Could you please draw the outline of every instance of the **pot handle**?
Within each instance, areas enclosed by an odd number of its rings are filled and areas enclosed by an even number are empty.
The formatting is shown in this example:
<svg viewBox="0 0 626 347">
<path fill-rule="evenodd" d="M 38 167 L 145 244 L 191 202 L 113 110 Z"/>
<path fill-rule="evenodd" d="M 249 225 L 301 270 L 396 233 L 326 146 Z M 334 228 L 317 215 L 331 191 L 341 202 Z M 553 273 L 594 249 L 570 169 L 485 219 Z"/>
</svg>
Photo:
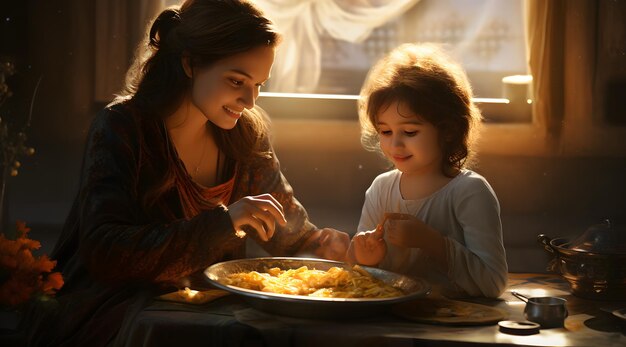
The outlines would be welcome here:
<svg viewBox="0 0 626 347">
<path fill-rule="evenodd" d="M 553 240 L 552 239 L 544 234 L 540 234 L 539 236 L 538 234 L 537 241 L 541 244 L 542 244 L 544 249 L 555 256 L 552 259 L 548 264 L 546 270 L 551 271 L 555 271 L 557 268 L 557 264 L 559 257 L 559 252 L 549 243 Z"/>
<path fill-rule="evenodd" d="M 537 237 L 537 241 L 541 244 L 542 244 L 544 249 L 549 252 L 555 255 L 558 255 L 558 253 L 550 243 L 552 240 L 551 238 L 544 234 L 539 234 Z"/>
<path fill-rule="evenodd" d="M 521 294 L 516 291 L 511 291 L 511 294 L 522 301 L 526 303 L 530 302 L 529 301 L 529 297 L 526 296 Z"/>
</svg>

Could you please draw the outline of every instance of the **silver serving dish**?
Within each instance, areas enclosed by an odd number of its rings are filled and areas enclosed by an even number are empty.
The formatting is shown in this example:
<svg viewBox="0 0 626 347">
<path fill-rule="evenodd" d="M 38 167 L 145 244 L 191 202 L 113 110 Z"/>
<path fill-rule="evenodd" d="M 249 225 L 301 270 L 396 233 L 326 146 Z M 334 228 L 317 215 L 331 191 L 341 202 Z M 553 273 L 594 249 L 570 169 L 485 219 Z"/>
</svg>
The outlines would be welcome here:
<svg viewBox="0 0 626 347">
<path fill-rule="evenodd" d="M 240 296 L 252 306 L 260 310 L 276 314 L 299 317 L 316 318 L 335 318 L 384 312 L 394 304 L 425 296 L 431 291 L 429 283 L 421 279 L 412 278 L 377 268 L 362 267 L 376 278 L 401 290 L 406 295 L 390 298 L 325 298 L 269 293 L 246 289 L 228 285 L 222 283 L 223 279 L 234 273 L 254 271 L 263 272 L 272 267 L 278 267 L 282 269 L 295 269 L 306 265 L 309 269 L 327 270 L 334 266 L 349 269 L 349 265 L 342 262 L 310 258 L 268 257 L 264 258 L 253 258 L 228 261 L 215 264 L 205 270 L 205 275 L 214 286 Z"/>
<path fill-rule="evenodd" d="M 559 272 L 569 283 L 574 295 L 588 299 L 611 300 L 623 301 L 626 293 L 626 226 L 614 226 L 608 220 L 603 223 L 591 226 L 581 235 L 572 240 L 568 238 L 557 238 L 553 239 L 543 234 L 538 235 L 538 240 L 543 246 L 545 250 L 553 254 L 554 258 L 548 266 L 549 270 Z"/>
</svg>

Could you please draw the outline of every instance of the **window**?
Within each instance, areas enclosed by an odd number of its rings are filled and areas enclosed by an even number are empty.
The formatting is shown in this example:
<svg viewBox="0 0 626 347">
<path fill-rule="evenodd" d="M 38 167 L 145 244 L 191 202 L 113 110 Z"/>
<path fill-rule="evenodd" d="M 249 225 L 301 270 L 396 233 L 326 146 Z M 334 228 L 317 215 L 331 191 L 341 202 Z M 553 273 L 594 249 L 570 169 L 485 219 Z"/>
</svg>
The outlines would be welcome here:
<svg viewBox="0 0 626 347">
<path fill-rule="evenodd" d="M 318 62 L 310 59 L 293 59 L 298 66 L 292 69 L 291 73 L 300 73 L 305 70 L 320 69 L 318 83 L 310 84 L 310 79 L 291 79 L 292 84 L 270 81 L 266 92 L 302 92 L 326 94 L 357 94 L 368 70 L 379 58 L 400 44 L 406 42 L 434 42 L 442 44 L 451 55 L 464 66 L 474 88 L 475 96 L 485 98 L 501 98 L 503 92 L 502 77 L 527 74 L 523 21 L 523 0 L 422 0 L 415 3 L 404 11 L 391 18 L 381 26 L 373 28 L 363 41 L 355 42 L 336 37 L 332 30 L 321 30 L 319 37 L 319 67 L 315 66 Z M 293 26 L 315 23 L 316 19 L 308 20 L 300 19 L 290 23 L 290 28 L 281 27 L 285 20 L 277 16 L 276 21 L 280 30 L 292 33 Z M 303 48 L 299 53 L 303 56 L 308 53 L 309 43 L 296 42 L 296 45 Z M 297 11 L 298 16 L 319 15 L 321 9 L 314 11 Z M 345 1 L 344 10 L 349 11 L 354 1 Z M 294 54 L 281 47 L 279 54 Z M 311 41 L 311 35 L 289 35 L 296 37 L 304 37 Z M 284 69 L 276 64 L 275 69 Z M 271 18 L 274 14 L 266 10 Z M 350 30 L 348 25 L 344 30 Z"/>
</svg>

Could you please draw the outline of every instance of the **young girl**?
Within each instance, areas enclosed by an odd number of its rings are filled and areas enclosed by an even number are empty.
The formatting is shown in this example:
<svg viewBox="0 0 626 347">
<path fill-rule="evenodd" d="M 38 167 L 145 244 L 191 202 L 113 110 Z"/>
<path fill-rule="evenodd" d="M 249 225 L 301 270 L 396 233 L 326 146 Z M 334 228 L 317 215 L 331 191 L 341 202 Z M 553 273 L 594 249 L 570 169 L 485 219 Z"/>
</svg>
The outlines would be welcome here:
<svg viewBox="0 0 626 347">
<path fill-rule="evenodd" d="M 349 235 L 332 229 L 318 229 L 308 221 L 306 212 L 294 197 L 290 186 L 281 173 L 279 163 L 270 145 L 267 121 L 255 104 L 260 88 L 269 78 L 279 37 L 270 21 L 250 2 L 243 0 L 189 0 L 180 7 L 165 10 L 153 21 L 146 44 L 147 57 L 138 59 L 130 72 L 124 94 L 98 114 L 90 129 L 84 159 L 79 192 L 52 256 L 57 261 L 66 282 L 58 298 L 59 307 L 47 317 L 33 321 L 32 344 L 89 346 L 110 344 L 124 320 L 128 320 L 156 295 L 189 284 L 189 278 L 216 262 L 245 257 L 246 238 L 250 237 L 273 255 L 303 254 L 342 260 L 349 243 Z"/>
<path fill-rule="evenodd" d="M 426 278 L 446 296 L 473 296 L 498 297 L 506 287 L 507 267 L 502 239 L 499 202 L 485 178 L 465 168 L 473 153 L 471 147 L 481 120 L 481 115 L 471 99 L 471 89 L 463 70 L 434 45 L 405 44 L 394 50 L 372 68 L 362 89 L 359 108 L 363 142 L 366 148 L 379 150 L 395 166 L 394 170 L 379 175 L 367 191 L 357 234 L 353 238 L 346 258 L 350 261 Z M 379 226 L 388 213 L 391 221 Z"/>
</svg>

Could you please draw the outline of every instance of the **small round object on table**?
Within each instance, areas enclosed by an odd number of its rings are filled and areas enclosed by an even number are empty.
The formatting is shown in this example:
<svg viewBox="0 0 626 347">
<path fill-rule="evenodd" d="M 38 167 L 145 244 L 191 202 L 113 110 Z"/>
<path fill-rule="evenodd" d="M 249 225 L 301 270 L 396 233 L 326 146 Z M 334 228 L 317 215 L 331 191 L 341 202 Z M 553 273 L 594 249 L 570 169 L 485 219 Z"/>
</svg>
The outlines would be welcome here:
<svg viewBox="0 0 626 347">
<path fill-rule="evenodd" d="M 540 332 L 540 326 L 539 324 L 527 321 L 515 321 L 507 320 L 498 322 L 499 330 L 504 333 L 516 335 L 529 335 L 536 334 Z"/>
</svg>

